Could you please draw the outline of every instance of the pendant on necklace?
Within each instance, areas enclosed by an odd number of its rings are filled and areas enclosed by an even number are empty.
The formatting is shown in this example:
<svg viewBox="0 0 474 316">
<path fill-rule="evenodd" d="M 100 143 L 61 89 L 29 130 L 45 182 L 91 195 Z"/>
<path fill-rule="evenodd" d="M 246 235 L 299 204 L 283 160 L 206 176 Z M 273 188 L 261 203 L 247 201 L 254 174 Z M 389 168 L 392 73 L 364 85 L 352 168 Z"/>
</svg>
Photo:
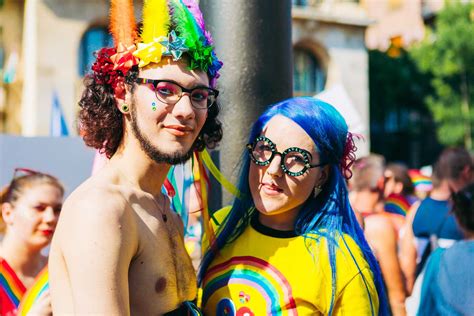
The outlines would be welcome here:
<svg viewBox="0 0 474 316">
<path fill-rule="evenodd" d="M 166 214 L 162 214 L 162 218 L 164 222 L 167 222 L 167 218 Z"/>
</svg>

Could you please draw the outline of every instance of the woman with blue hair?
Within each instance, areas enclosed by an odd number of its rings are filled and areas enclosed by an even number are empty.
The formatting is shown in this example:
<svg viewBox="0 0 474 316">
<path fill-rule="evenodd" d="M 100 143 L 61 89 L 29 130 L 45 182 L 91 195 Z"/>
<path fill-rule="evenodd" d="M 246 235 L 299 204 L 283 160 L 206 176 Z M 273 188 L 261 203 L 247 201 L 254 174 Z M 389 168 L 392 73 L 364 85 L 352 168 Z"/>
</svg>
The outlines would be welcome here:
<svg viewBox="0 0 474 316">
<path fill-rule="evenodd" d="M 239 184 L 240 195 L 234 201 L 232 206 L 217 212 L 213 216 L 216 232 L 203 258 L 199 275 L 199 280 L 203 290 L 201 304 L 206 315 L 385 315 L 387 306 L 379 267 L 369 248 L 349 203 L 345 180 L 351 175 L 349 168 L 355 158 L 353 138 L 343 118 L 331 105 L 313 98 L 301 97 L 286 100 L 271 107 L 259 118 L 252 128 L 246 153 L 243 158 Z"/>
</svg>

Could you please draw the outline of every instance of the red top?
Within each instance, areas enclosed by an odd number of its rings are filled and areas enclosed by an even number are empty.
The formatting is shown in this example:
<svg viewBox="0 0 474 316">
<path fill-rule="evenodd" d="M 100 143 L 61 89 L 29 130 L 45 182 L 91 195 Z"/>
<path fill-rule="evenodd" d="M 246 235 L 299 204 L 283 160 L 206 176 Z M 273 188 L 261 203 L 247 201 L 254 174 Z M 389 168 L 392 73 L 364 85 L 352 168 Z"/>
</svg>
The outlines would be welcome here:
<svg viewBox="0 0 474 316">
<path fill-rule="evenodd" d="M 0 258 L 0 316 L 12 316 L 17 314 L 17 309 L 21 299 L 25 292 L 26 292 L 26 288 L 13 270 L 3 258 Z"/>
</svg>

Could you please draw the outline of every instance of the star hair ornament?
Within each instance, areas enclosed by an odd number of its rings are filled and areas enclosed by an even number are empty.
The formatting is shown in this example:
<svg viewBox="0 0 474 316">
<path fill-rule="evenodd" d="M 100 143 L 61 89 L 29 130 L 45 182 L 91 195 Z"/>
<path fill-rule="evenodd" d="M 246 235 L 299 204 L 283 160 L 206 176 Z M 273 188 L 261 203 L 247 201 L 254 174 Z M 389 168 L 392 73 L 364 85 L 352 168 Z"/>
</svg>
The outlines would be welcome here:
<svg viewBox="0 0 474 316">
<path fill-rule="evenodd" d="M 211 86 L 215 86 L 215 80 L 219 77 L 218 70 L 222 67 L 222 63 L 217 58 L 214 51 L 212 38 L 206 30 L 202 14 L 194 0 L 145 0 L 143 11 L 143 28 L 141 36 L 141 42 L 137 44 L 137 49 L 133 54 L 140 59 L 138 66 L 143 68 L 150 63 L 159 63 L 164 56 L 170 57 L 175 61 L 180 60 L 185 54 L 188 58 L 188 65 L 190 69 L 199 69 L 208 73 L 211 82 Z"/>
</svg>

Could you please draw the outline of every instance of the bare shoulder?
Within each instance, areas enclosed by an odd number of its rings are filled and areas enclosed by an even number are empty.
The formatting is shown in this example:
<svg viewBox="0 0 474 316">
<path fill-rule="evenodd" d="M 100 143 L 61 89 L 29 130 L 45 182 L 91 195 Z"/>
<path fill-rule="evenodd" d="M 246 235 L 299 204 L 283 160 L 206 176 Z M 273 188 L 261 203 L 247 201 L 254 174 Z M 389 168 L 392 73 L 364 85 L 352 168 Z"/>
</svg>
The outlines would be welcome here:
<svg viewBox="0 0 474 316">
<path fill-rule="evenodd" d="M 80 220 L 106 219 L 109 220 L 114 218 L 118 219 L 124 216 L 130 208 L 127 200 L 124 195 L 123 191 L 116 185 L 89 185 L 92 183 L 85 183 L 85 185 L 81 186 L 68 197 L 63 206 L 61 214 L 61 220 L 75 219 Z"/>
<path fill-rule="evenodd" d="M 395 238 L 396 234 L 393 225 L 391 221 L 388 217 L 381 214 L 375 214 L 365 218 L 365 227 L 364 231 L 369 240 L 372 237 L 380 237 L 384 239 L 388 238 L 393 237 Z"/>
<path fill-rule="evenodd" d="M 375 215 L 367 216 L 364 221 L 365 223 L 365 230 L 378 231 L 383 231 L 389 229 L 393 229 L 392 223 L 388 217 L 381 214 L 373 214 Z"/>
<path fill-rule="evenodd" d="M 76 234 L 81 234 L 81 241 L 88 238 L 105 237 L 111 235 L 115 232 L 124 231 L 130 232 L 136 229 L 133 210 L 130 206 L 125 193 L 122 188 L 116 185 L 102 183 L 98 181 L 88 180 L 71 194 L 64 203 L 63 207 L 54 238 L 56 242 L 59 240 L 62 244 L 65 240 L 69 244 L 74 241 L 67 238 L 60 238 L 64 235 L 69 236 Z"/>
</svg>

